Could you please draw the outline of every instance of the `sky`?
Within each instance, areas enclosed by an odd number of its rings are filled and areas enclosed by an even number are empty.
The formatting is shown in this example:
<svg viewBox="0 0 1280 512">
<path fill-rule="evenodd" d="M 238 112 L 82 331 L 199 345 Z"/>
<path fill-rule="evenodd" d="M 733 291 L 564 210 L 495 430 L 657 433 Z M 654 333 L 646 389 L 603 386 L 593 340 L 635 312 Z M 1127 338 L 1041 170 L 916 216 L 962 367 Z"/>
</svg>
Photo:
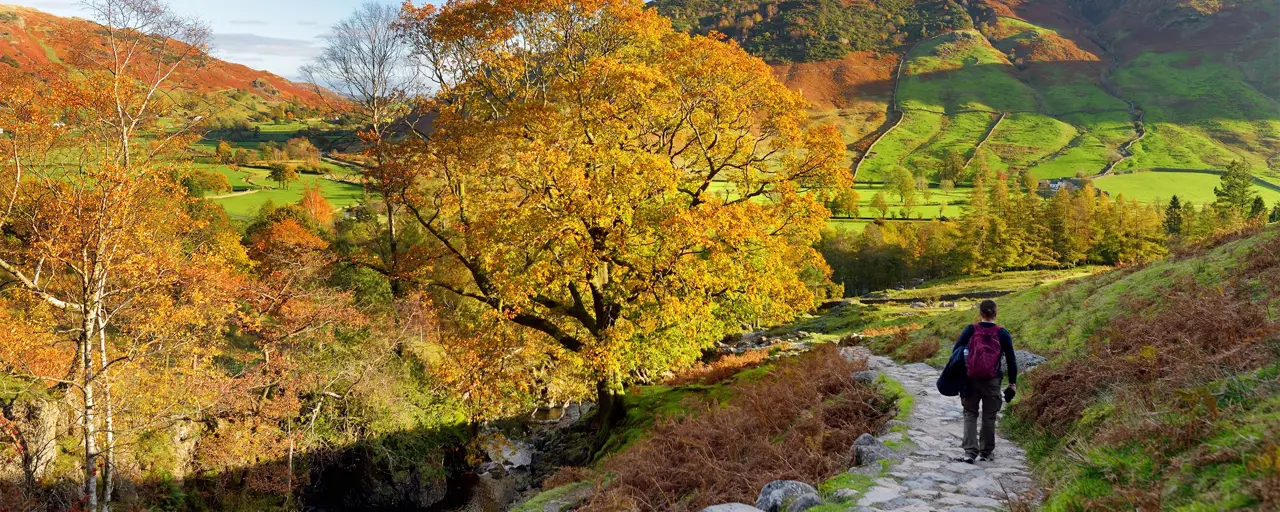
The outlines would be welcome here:
<svg viewBox="0 0 1280 512">
<path fill-rule="evenodd" d="M 353 12 L 364 0 L 169 0 L 168 4 L 179 14 L 200 19 L 209 25 L 213 33 L 213 55 L 221 59 L 268 71 L 295 80 L 301 77 L 298 68 L 308 63 L 321 50 L 323 42 L 321 38 L 333 25 Z M 0 0 L 0 3 L 15 3 L 61 16 L 87 17 L 78 0 Z M 400 0 L 372 0 L 399 6 Z"/>
</svg>

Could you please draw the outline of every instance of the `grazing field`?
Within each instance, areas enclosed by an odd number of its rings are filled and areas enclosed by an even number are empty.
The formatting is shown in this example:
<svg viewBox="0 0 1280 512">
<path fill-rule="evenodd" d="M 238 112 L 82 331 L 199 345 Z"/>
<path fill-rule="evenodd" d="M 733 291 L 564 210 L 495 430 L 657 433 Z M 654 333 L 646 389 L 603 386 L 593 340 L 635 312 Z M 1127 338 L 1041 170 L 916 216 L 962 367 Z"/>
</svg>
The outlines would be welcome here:
<svg viewBox="0 0 1280 512">
<path fill-rule="evenodd" d="M 208 196 L 235 218 L 251 218 L 268 202 L 277 205 L 297 203 L 307 187 L 318 187 L 324 197 L 335 207 L 339 209 L 356 204 L 364 197 L 363 187 L 355 183 L 359 177 L 358 169 L 322 157 L 317 165 L 320 172 L 299 172 L 297 181 L 283 188 L 270 178 L 269 165 L 293 165 L 301 169 L 308 163 L 300 160 L 259 161 L 257 151 L 269 142 L 280 145 L 300 135 L 309 128 L 322 128 L 328 125 L 315 121 L 295 121 L 284 123 L 255 123 L 252 130 L 229 130 L 213 133 L 191 146 L 198 155 L 193 165 L 197 168 L 215 172 L 225 176 L 232 189 L 231 193 L 211 192 Z M 249 165 L 234 166 L 216 162 L 215 154 L 217 145 L 224 140 L 235 150 L 248 149 L 252 160 Z"/>
<path fill-rule="evenodd" d="M 1018 291 L 1037 286 L 1046 285 L 1093 275 L 1110 270 L 1110 267 L 1089 265 L 1069 269 L 1055 270 L 1040 270 L 1005 272 L 987 276 L 965 276 L 928 281 L 914 288 L 902 290 L 887 290 L 879 294 L 887 298 L 923 298 L 957 294 L 965 294 L 998 291 Z"/>
<path fill-rule="evenodd" d="M 278 205 L 292 204 L 300 200 L 305 189 L 310 186 L 318 186 L 322 194 L 334 207 L 339 209 L 356 204 L 364 197 L 363 187 L 345 182 L 339 182 L 314 174 L 300 174 L 298 182 L 289 184 L 288 188 L 281 188 L 269 179 L 269 171 L 253 168 L 242 168 L 238 171 L 227 169 L 227 177 L 238 174 L 241 181 L 250 180 L 256 187 L 244 190 L 237 194 L 213 199 L 214 202 L 222 206 L 233 217 L 247 218 L 256 215 L 260 208 L 268 202 Z"/>
<path fill-rule="evenodd" d="M 1094 181 L 1095 186 L 1115 197 L 1123 195 L 1125 199 L 1133 199 L 1142 202 L 1167 202 L 1175 193 L 1184 203 L 1190 201 L 1200 206 L 1215 201 L 1214 188 L 1220 185 L 1220 177 L 1212 174 L 1198 173 L 1149 171 L 1103 177 Z M 1254 190 L 1260 194 L 1269 206 L 1280 203 L 1280 192 L 1273 190 L 1255 186 Z"/>
</svg>

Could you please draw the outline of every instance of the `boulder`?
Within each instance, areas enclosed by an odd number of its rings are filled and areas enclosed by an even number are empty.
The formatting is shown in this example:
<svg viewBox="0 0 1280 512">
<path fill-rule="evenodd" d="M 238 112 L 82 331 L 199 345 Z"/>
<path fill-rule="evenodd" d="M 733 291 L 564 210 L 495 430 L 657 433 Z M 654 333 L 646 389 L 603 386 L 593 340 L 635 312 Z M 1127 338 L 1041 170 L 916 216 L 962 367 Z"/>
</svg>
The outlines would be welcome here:
<svg viewBox="0 0 1280 512">
<path fill-rule="evenodd" d="M 766 341 L 766 334 L 762 331 L 756 331 L 743 334 L 739 341 L 739 344 L 746 345 L 758 345 Z"/>
<path fill-rule="evenodd" d="M 715 505 L 703 509 L 701 512 L 761 512 L 760 509 L 753 506 L 739 503 L 731 503 L 727 504 Z"/>
<path fill-rule="evenodd" d="M 910 307 L 918 309 L 920 309 L 928 307 L 927 303 L 921 302 L 913 302 Z"/>
<path fill-rule="evenodd" d="M 843 337 L 839 340 L 838 345 L 842 347 L 849 347 L 856 346 L 861 344 L 863 340 L 863 336 L 859 333 L 853 333 L 847 335 Z"/>
<path fill-rule="evenodd" d="M 517 468 L 529 466 L 533 461 L 533 447 L 523 440 L 510 439 L 504 436 L 494 436 L 489 438 L 485 446 L 486 453 L 491 460 L 500 464 L 507 468 Z"/>
<path fill-rule="evenodd" d="M 777 480 L 767 484 L 762 488 L 754 507 L 765 512 L 797 512 L 805 509 L 795 509 L 791 508 L 793 504 L 802 504 L 811 502 L 809 497 L 818 498 L 817 490 L 810 485 L 802 482 L 790 480 Z M 810 507 L 820 504 L 820 498 L 818 502 L 808 506 Z"/>
<path fill-rule="evenodd" d="M 860 371 L 853 374 L 854 379 L 861 383 L 868 384 L 873 384 L 882 372 L 877 371 L 867 370 L 865 371 Z"/>
<path fill-rule="evenodd" d="M 801 495 L 787 505 L 785 512 L 804 512 L 811 508 L 819 506 L 823 504 L 822 499 L 815 493 Z"/>
<path fill-rule="evenodd" d="M 878 439 L 869 434 L 863 434 L 855 440 L 854 447 L 856 458 L 856 464 L 859 466 L 868 466 L 882 460 L 891 460 L 897 458 L 897 453 L 891 449 Z"/>
<path fill-rule="evenodd" d="M 1031 352 L 1020 350 L 1015 350 L 1015 355 L 1020 370 L 1034 367 L 1047 362 L 1046 358 Z"/>
</svg>

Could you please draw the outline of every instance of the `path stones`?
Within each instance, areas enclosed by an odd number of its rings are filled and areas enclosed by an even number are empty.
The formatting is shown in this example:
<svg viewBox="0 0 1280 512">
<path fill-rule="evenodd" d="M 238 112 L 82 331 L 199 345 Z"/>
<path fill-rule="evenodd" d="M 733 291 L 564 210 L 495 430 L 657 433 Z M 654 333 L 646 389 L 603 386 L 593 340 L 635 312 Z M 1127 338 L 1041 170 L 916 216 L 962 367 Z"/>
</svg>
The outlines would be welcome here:
<svg viewBox="0 0 1280 512">
<path fill-rule="evenodd" d="M 887 487 L 876 486 L 869 489 L 857 503 L 858 506 L 870 506 L 883 503 L 887 503 L 900 497 L 901 495 L 898 491 Z"/>
<path fill-rule="evenodd" d="M 738 503 L 731 503 L 729 504 L 716 505 L 705 508 L 700 512 L 762 512 L 757 508 L 749 505 Z"/>
<path fill-rule="evenodd" d="M 1001 485 L 987 475 L 982 477 L 974 478 L 964 483 L 962 487 L 967 495 L 978 497 L 984 497 L 999 494 L 1002 490 Z"/>
<path fill-rule="evenodd" d="M 900 366 L 886 358 L 866 355 L 864 347 L 846 347 L 841 349 L 844 357 L 860 356 L 866 359 L 869 370 L 854 374 L 854 379 L 873 382 L 882 374 L 901 383 L 906 392 L 916 396 L 915 405 L 905 420 L 891 420 L 880 438 L 865 433 L 855 441 L 853 446 L 858 466 L 850 469 L 850 473 L 872 477 L 872 487 L 861 493 L 851 489 L 840 489 L 833 492 L 825 503 L 847 511 L 870 512 L 893 510 L 905 512 L 968 512 L 1000 510 L 1007 493 L 1011 496 L 1032 497 L 1036 496 L 1022 449 L 997 434 L 996 459 L 972 464 L 953 461 L 952 457 L 961 455 L 960 442 L 963 432 L 962 409 L 957 398 L 941 397 L 933 389 L 939 371 L 923 363 Z M 702 512 L 801 512 L 823 502 L 815 489 L 808 484 L 791 481 L 775 481 L 765 485 L 755 507 L 732 504 L 707 509 Z M 901 453 L 890 448 L 886 442 L 905 447 Z"/>
<path fill-rule="evenodd" d="M 939 483 L 950 484 L 957 484 L 957 479 L 951 476 L 936 472 L 927 472 L 920 475 L 920 478 L 925 478 Z"/>
<path fill-rule="evenodd" d="M 957 398 L 939 396 L 933 388 L 939 371 L 925 364 L 920 363 L 898 366 L 889 362 L 882 369 L 886 376 L 900 382 L 908 393 L 917 396 L 915 406 L 908 417 L 905 441 L 914 444 L 905 458 L 891 463 L 885 473 L 898 484 L 881 479 L 875 480 L 874 495 L 869 490 L 857 504 L 877 510 L 927 510 L 944 511 L 954 509 L 964 512 L 1001 509 L 1006 490 L 1009 494 L 1028 495 L 1033 488 L 1021 448 L 997 434 L 996 461 L 974 464 L 952 461 L 952 457 L 961 456 L 960 442 L 963 436 L 963 410 Z M 1027 358 L 1027 362 L 1040 362 L 1032 355 Z"/>
</svg>

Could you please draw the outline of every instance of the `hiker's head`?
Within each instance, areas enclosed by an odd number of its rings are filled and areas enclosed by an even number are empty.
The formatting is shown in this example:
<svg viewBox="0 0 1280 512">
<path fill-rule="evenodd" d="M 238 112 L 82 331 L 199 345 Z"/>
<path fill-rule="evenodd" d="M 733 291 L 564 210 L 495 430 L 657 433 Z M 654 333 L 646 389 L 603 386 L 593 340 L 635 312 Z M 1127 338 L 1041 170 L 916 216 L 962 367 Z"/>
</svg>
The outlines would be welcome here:
<svg viewBox="0 0 1280 512">
<path fill-rule="evenodd" d="M 982 320 L 989 321 L 993 321 L 997 315 L 997 306 L 994 300 L 985 300 L 979 304 L 979 310 Z"/>
</svg>

